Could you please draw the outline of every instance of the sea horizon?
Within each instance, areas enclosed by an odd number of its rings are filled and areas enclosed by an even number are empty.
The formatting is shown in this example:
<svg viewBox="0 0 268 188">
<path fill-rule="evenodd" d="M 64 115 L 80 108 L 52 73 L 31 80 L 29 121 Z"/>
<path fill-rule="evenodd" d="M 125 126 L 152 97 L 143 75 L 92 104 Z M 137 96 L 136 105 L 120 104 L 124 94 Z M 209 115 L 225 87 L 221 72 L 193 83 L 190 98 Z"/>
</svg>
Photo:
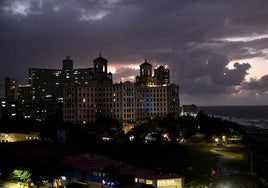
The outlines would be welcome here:
<svg viewBox="0 0 268 188">
<path fill-rule="evenodd" d="M 246 104 L 243 104 L 239 105 L 200 105 L 198 106 L 197 104 L 197 107 L 218 107 L 222 106 L 220 107 L 225 106 L 223 107 L 229 106 L 227 107 L 234 106 L 268 106 L 268 104 L 260 105 L 255 104 L 251 104 L 245 105 Z"/>
<path fill-rule="evenodd" d="M 235 122 L 243 126 L 251 126 L 263 129 L 268 129 L 268 105 L 224 105 L 226 106 L 220 105 L 214 106 L 197 106 L 197 112 L 203 111 L 206 114 L 212 116 L 217 117 Z"/>
</svg>

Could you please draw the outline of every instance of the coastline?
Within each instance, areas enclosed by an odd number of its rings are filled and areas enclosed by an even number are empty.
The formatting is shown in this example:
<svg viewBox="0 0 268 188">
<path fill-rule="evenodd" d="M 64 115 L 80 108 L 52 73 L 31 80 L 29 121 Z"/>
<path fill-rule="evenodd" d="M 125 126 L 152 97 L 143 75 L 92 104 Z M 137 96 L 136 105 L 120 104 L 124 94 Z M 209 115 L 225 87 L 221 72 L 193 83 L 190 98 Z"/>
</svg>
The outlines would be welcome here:
<svg viewBox="0 0 268 188">
<path fill-rule="evenodd" d="M 268 155 L 266 149 L 267 151 L 268 145 L 268 129 L 264 129 L 256 126 L 247 126 L 239 124 L 240 127 L 244 130 L 244 134 L 245 138 L 244 139 L 244 143 L 245 145 L 248 150 L 248 162 L 251 163 L 252 173 L 256 174 L 259 177 L 267 184 L 268 180 L 268 170 L 267 172 L 268 166 Z"/>
<path fill-rule="evenodd" d="M 243 131 L 244 135 L 243 143 L 245 146 L 247 157 L 245 160 L 246 164 L 247 162 L 249 167 L 252 162 L 252 173 L 254 173 L 256 177 L 259 177 L 263 183 L 267 186 L 268 178 L 268 156 L 267 152 L 268 144 L 268 105 L 250 105 L 248 106 L 204 106 L 198 107 L 198 110 L 201 111 L 210 116 L 233 122 L 239 125 Z M 250 169 L 247 171 L 250 172 Z"/>
</svg>

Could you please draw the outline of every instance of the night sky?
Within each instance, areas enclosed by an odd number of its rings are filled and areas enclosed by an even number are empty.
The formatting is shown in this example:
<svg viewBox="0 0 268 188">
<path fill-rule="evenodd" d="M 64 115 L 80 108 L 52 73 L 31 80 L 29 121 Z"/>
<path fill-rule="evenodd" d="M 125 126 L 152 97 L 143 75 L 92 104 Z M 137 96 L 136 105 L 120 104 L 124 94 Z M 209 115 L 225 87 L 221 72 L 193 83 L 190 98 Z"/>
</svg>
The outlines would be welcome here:
<svg viewBox="0 0 268 188">
<path fill-rule="evenodd" d="M 171 82 L 180 85 L 180 94 L 181 104 L 212 105 L 253 105 L 268 104 L 268 0 L 216 0 L 127 0 L 0 0 L 0 81 L 3 85 L 5 76 L 17 78 L 18 84 L 28 84 L 28 68 L 43 68 L 62 69 L 62 59 L 69 55 L 74 62 L 74 68 L 84 68 L 93 66 L 93 60 L 98 57 L 101 51 L 102 56 L 108 60 L 108 70 L 113 73 L 114 82 L 127 81 L 134 81 L 134 77 L 139 74 L 139 65 L 146 60 L 156 68 L 159 64 L 170 68 Z"/>
</svg>

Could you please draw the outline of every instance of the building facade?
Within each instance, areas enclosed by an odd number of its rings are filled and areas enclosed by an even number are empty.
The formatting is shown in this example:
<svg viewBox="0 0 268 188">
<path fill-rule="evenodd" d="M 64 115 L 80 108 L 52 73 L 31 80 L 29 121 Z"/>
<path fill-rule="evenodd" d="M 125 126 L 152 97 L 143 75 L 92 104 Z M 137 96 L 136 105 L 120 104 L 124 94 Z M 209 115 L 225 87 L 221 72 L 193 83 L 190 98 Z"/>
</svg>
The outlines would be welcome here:
<svg viewBox="0 0 268 188">
<path fill-rule="evenodd" d="M 164 68 L 163 66 L 159 66 L 158 68 L 154 69 L 154 74 L 157 79 L 156 80 L 157 85 L 165 85 L 170 84 L 170 74 L 169 69 Z"/>
<path fill-rule="evenodd" d="M 32 114 L 32 89 L 31 85 L 27 84 L 28 85 L 18 85 L 18 101 L 18 114 L 19 114 L 24 117 L 30 117 Z"/>
<path fill-rule="evenodd" d="M 87 68 L 73 69 L 73 60 L 68 55 L 62 62 L 62 69 L 47 69 L 33 68 L 29 68 L 28 72 L 29 76 L 28 79 L 32 89 L 31 95 L 32 97 L 32 116 L 41 121 L 45 119 L 51 114 L 58 113 L 62 111 L 63 96 L 63 88 L 69 85 L 87 86 L 91 83 L 96 82 L 96 75 L 94 78 L 94 68 Z M 96 64 L 100 62 L 102 59 L 101 55 L 100 55 Z M 99 71 L 98 74 L 102 74 Z"/>
<path fill-rule="evenodd" d="M 17 99 L 17 84 L 15 78 L 6 77 L 5 80 L 5 86 L 4 98 L 0 98 L 1 105 L 0 106 L 0 118 L 5 117 L 15 116 L 18 114 Z M 2 91 L 0 91 L 0 92 L 4 92 Z"/>
<path fill-rule="evenodd" d="M 161 66 L 153 70 L 152 65 L 146 61 L 140 65 L 140 75 L 136 77 L 136 82 L 129 81 L 117 83 L 113 83 L 113 77 L 112 73 L 108 72 L 108 60 L 104 58 L 101 55 L 93 60 L 93 66 L 88 68 L 73 69 L 73 60 L 68 56 L 63 60 L 61 69 L 51 69 L 29 68 L 29 85 L 19 85 L 16 92 L 16 84 L 15 79 L 9 78 L 5 78 L 5 99 L 1 101 L 1 117 L 5 114 L 17 115 L 18 114 L 27 117 L 35 117 L 38 121 L 43 121 L 50 115 L 56 113 L 63 113 L 63 121 L 78 124 L 94 123 L 98 118 L 111 118 L 116 119 L 123 123 L 133 123 L 150 119 L 158 116 L 163 117 L 169 114 L 176 116 L 180 116 L 179 86 L 175 84 L 170 84 L 169 74 L 169 70 Z"/>
<path fill-rule="evenodd" d="M 62 101 L 63 95 L 63 87 L 70 84 L 83 85 L 88 85 L 91 79 L 92 81 L 93 79 L 93 68 L 86 68 L 74 69 L 73 66 L 73 62 L 70 57 L 71 56 L 67 56 L 62 62 L 62 69 L 49 69 L 31 68 L 30 67 L 28 71 L 29 77 L 28 76 L 29 83 L 32 87 L 32 97 L 33 101 L 38 100 L 39 100 L 44 97 L 51 96 L 55 97 L 60 101 Z"/>
<path fill-rule="evenodd" d="M 3 99 L 4 97 L 4 89 L 2 84 L 0 84 L 0 99 Z"/>
<path fill-rule="evenodd" d="M 11 78 L 7 77 L 5 79 L 5 100 L 8 101 L 15 101 L 16 99 L 16 82 L 15 78 Z"/>
<path fill-rule="evenodd" d="M 169 70 L 167 70 L 162 66 L 157 69 L 159 74 L 155 75 L 152 74 L 152 65 L 146 61 L 140 65 L 140 76 L 136 76 L 136 84 L 129 81 L 113 84 L 111 74 L 107 72 L 107 60 L 101 57 L 101 55 L 93 61 L 93 74 L 87 85 L 80 85 L 74 84 L 65 86 L 63 90 L 63 120 L 66 122 L 71 122 L 77 124 L 85 124 L 94 122 L 98 117 L 107 118 L 112 118 L 117 119 L 121 122 L 131 123 L 151 119 L 158 116 L 163 117 L 168 115 L 179 116 L 180 114 L 179 85 L 169 84 Z M 168 76 L 163 77 L 162 73 L 166 73 Z"/>
<path fill-rule="evenodd" d="M 108 167 L 115 169 L 120 174 L 126 177 L 130 177 L 128 180 L 128 187 L 138 188 L 139 187 L 143 187 L 166 188 L 185 188 L 185 177 L 177 174 L 166 173 L 162 172 L 160 173 L 154 170 L 151 170 L 138 167 L 119 160 L 115 160 L 107 156 L 95 154 L 96 153 L 87 153 L 83 154 L 65 157 L 63 161 L 63 165 L 67 167 L 65 171 L 63 171 L 64 180 L 62 181 L 62 185 L 66 185 L 70 183 L 69 181 L 72 180 L 78 182 L 83 182 L 84 186 L 87 187 L 101 188 L 116 187 L 123 186 L 117 180 L 108 178 L 110 174 L 104 170 Z"/>
</svg>

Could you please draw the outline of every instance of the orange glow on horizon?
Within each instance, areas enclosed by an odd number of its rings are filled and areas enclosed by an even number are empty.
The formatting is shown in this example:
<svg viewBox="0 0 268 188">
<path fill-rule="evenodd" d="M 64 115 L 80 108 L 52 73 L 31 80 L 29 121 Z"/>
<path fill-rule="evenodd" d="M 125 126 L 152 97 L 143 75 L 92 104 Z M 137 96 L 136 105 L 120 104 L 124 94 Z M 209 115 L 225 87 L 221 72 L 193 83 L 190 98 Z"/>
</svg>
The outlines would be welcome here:
<svg viewBox="0 0 268 188">
<path fill-rule="evenodd" d="M 113 73 L 114 74 L 118 73 L 121 71 L 119 70 L 128 69 L 138 70 L 140 69 L 139 65 L 140 67 L 140 63 L 138 64 L 133 64 L 123 63 L 121 64 L 113 64 L 109 65 L 109 69 L 108 67 L 109 72 Z M 128 65 L 125 65 L 126 64 Z"/>
<path fill-rule="evenodd" d="M 231 69 L 235 68 L 233 66 L 235 62 L 242 63 L 248 63 L 252 66 L 251 67 L 247 72 L 248 72 L 248 75 L 245 76 L 246 81 L 250 81 L 251 78 L 253 78 L 259 79 L 263 76 L 268 74 L 267 65 L 268 60 L 263 57 L 254 57 L 256 58 L 240 59 L 235 59 L 231 60 L 227 66 L 227 68 Z"/>
</svg>

